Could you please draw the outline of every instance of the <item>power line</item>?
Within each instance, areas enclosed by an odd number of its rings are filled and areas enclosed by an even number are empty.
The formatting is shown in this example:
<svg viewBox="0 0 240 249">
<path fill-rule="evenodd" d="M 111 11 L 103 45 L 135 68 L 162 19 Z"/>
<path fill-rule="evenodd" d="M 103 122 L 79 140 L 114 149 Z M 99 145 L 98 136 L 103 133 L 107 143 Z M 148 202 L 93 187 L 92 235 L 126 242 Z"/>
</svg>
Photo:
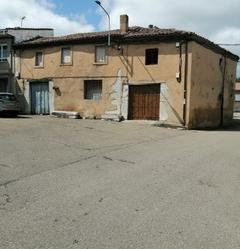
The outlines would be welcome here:
<svg viewBox="0 0 240 249">
<path fill-rule="evenodd" d="M 222 44 L 224 43 L 219 43 L 216 45 L 223 46 L 240 46 L 240 43 L 228 43 Z M 240 60 L 237 62 L 240 63 Z"/>
<path fill-rule="evenodd" d="M 233 44 L 229 43 L 227 44 L 218 44 L 216 45 L 225 46 L 240 46 L 240 43 L 231 43 Z"/>
</svg>

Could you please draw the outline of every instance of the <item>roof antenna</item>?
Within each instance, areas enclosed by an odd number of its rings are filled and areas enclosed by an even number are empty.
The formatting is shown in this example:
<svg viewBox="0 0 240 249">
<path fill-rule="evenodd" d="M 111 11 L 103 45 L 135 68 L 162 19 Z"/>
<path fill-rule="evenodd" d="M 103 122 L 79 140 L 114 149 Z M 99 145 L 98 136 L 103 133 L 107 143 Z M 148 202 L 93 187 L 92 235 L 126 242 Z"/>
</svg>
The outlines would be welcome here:
<svg viewBox="0 0 240 249">
<path fill-rule="evenodd" d="M 22 16 L 24 17 L 21 17 L 21 29 L 23 26 L 23 22 L 26 18 L 26 16 Z"/>
</svg>

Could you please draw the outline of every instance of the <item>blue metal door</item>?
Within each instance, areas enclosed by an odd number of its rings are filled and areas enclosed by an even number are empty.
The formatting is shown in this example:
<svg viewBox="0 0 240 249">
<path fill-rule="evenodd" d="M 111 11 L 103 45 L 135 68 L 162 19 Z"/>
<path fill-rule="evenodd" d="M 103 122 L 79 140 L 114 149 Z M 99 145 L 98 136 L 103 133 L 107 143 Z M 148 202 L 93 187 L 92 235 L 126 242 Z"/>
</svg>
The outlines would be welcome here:
<svg viewBox="0 0 240 249">
<path fill-rule="evenodd" d="M 32 114 L 49 114 L 49 83 L 47 82 L 33 82 L 35 83 L 31 83 L 31 110 Z"/>
</svg>

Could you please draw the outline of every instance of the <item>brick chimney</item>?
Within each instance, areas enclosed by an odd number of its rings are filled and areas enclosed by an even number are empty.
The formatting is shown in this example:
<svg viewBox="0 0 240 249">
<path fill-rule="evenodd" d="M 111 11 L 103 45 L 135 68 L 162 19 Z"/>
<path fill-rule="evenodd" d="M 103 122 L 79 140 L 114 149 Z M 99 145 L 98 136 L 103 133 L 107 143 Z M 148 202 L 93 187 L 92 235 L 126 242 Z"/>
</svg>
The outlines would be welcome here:
<svg viewBox="0 0 240 249">
<path fill-rule="evenodd" d="M 126 33 L 128 31 L 129 25 L 129 20 L 128 15 L 124 14 L 126 15 L 120 15 L 120 32 L 122 33 Z"/>
</svg>

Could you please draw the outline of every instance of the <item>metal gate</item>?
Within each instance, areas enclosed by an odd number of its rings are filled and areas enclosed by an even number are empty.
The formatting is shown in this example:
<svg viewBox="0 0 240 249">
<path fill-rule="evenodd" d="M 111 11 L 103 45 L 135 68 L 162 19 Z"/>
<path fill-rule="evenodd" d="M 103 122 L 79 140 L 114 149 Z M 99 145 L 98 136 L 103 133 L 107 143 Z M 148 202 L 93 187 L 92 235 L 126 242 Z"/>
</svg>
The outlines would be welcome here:
<svg viewBox="0 0 240 249">
<path fill-rule="evenodd" d="M 148 120 L 159 120 L 160 104 L 160 84 L 153 84 L 149 85 L 131 85 L 129 89 L 129 119 Z"/>
<path fill-rule="evenodd" d="M 32 82 L 31 85 L 31 113 L 34 114 L 49 114 L 49 83 L 47 82 Z"/>
</svg>

